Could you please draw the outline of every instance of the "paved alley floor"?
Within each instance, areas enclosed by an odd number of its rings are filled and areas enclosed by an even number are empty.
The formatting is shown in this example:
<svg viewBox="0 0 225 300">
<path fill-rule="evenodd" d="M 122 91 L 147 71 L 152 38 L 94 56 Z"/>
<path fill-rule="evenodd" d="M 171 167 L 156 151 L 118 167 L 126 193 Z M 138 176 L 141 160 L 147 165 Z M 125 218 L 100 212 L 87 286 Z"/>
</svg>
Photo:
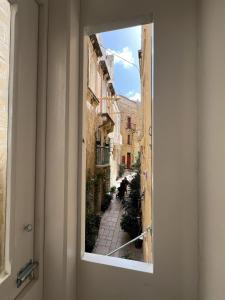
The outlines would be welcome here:
<svg viewBox="0 0 225 300">
<path fill-rule="evenodd" d="M 116 199 L 116 194 L 114 194 L 113 198 L 109 207 L 102 216 L 98 237 L 94 249 L 92 253 L 105 255 L 109 253 L 124 244 L 130 240 L 128 234 L 122 230 L 120 226 L 120 222 L 123 211 L 122 205 L 121 205 L 120 201 Z M 113 254 L 112 256 L 117 257 L 130 259 L 134 260 L 143 261 L 142 249 L 136 249 L 134 245 L 135 244 L 131 244 Z M 126 176 L 129 181 L 131 181 L 132 177 L 135 173 L 127 171 L 122 178 L 117 181 L 117 188 L 122 180 Z"/>
</svg>

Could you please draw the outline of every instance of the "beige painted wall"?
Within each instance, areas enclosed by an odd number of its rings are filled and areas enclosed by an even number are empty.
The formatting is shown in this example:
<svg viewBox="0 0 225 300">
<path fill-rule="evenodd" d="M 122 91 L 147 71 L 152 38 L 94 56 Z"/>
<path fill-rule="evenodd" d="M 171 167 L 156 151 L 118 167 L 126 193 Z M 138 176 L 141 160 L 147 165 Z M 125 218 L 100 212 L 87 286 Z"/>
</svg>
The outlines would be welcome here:
<svg viewBox="0 0 225 300">
<path fill-rule="evenodd" d="M 225 42 L 224 34 L 225 22 L 225 1 L 215 0 L 199 0 L 199 20 L 198 18 L 199 34 L 198 63 L 199 67 L 198 76 L 198 110 L 199 130 L 198 145 L 199 163 L 198 167 L 199 183 L 199 278 L 200 285 L 199 288 L 199 300 L 224 300 L 225 296 L 225 287 L 224 283 L 225 273 L 225 219 L 224 215 L 225 209 L 225 186 L 224 181 L 225 159 L 225 141 L 224 137 L 225 123 Z"/>
</svg>

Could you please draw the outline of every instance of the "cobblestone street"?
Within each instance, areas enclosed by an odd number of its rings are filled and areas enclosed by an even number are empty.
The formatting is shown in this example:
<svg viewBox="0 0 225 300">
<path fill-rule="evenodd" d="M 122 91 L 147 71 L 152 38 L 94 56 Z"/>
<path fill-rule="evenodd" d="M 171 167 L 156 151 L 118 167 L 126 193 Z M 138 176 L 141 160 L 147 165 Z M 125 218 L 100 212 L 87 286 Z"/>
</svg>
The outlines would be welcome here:
<svg viewBox="0 0 225 300">
<path fill-rule="evenodd" d="M 130 240 L 128 234 L 122 230 L 120 226 L 120 222 L 123 211 L 122 205 L 116 198 L 116 194 L 115 192 L 113 198 L 109 207 L 103 215 L 101 221 L 99 233 L 93 253 L 105 255 L 109 253 L 124 244 Z M 112 256 L 117 257 L 130 259 L 134 260 L 143 261 L 142 249 L 136 249 L 134 245 L 135 244 L 131 244 L 113 254 Z M 117 187 L 119 186 L 121 181 L 126 176 L 130 182 L 134 173 L 127 171 L 124 175 L 124 177 L 119 179 L 117 182 Z"/>
</svg>

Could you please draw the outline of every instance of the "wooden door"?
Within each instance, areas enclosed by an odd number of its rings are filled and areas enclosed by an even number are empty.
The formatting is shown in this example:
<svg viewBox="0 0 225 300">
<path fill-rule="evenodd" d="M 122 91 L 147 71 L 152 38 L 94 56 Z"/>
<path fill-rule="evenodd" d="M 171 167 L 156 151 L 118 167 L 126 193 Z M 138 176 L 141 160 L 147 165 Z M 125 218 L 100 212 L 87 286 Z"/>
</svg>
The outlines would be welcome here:
<svg viewBox="0 0 225 300">
<path fill-rule="evenodd" d="M 0 299 L 14 300 L 29 282 L 29 278 L 19 286 L 18 281 L 18 274 L 28 263 L 33 261 L 34 251 L 34 211 L 35 205 L 36 140 L 37 73 L 38 45 L 38 18 L 39 8 L 36 0 L 23 0 L 13 1 L 11 4 L 5 0 L 1 0 L 1 5 L 8 6 L 9 18 L 9 79 L 7 95 L 8 106 L 7 135 L 7 169 L 6 178 L 7 186 L 5 228 L 5 250 L 3 272 L 1 272 L 0 289 Z M 4 29 L 1 26 L 0 31 Z"/>
<path fill-rule="evenodd" d="M 127 168 L 130 169 L 131 167 L 131 153 L 127 153 Z"/>
</svg>

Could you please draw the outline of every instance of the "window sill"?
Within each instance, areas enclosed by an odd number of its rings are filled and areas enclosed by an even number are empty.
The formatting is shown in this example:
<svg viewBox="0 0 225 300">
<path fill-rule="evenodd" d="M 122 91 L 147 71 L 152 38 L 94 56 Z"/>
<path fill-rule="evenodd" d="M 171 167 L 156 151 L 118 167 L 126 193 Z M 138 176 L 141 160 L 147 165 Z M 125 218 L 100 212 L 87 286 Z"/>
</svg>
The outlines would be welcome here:
<svg viewBox="0 0 225 300">
<path fill-rule="evenodd" d="M 142 262 L 126 259 L 119 258 L 96 254 L 90 253 L 86 253 L 82 256 L 81 260 L 86 262 L 103 264 L 104 265 L 127 269 L 141 272 L 153 274 L 153 264 L 150 264 Z"/>
<path fill-rule="evenodd" d="M 6 272 L 2 272 L 0 275 L 0 285 L 4 283 L 6 279 L 10 276 L 10 274 Z"/>
</svg>

